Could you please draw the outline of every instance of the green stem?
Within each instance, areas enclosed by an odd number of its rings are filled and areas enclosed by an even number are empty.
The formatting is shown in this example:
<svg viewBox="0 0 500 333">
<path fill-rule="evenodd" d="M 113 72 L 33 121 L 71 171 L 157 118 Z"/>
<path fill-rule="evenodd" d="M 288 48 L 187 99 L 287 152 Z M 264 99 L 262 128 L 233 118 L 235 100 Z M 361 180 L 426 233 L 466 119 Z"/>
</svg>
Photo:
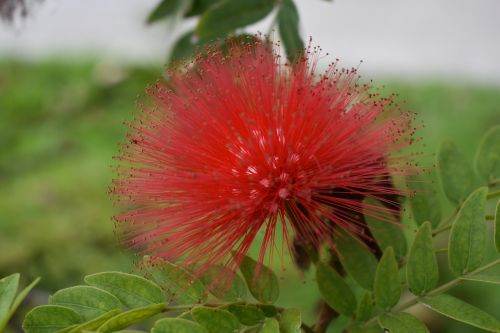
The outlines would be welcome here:
<svg viewBox="0 0 500 333">
<path fill-rule="evenodd" d="M 492 220 L 490 221 L 495 220 L 495 217 L 492 215 L 486 215 L 485 218 L 487 220 Z"/>
<path fill-rule="evenodd" d="M 500 191 L 494 191 L 496 192 L 491 192 L 487 194 L 487 199 L 492 199 L 498 197 L 500 197 Z"/>
<path fill-rule="evenodd" d="M 240 331 L 240 333 L 255 332 L 255 330 L 261 327 L 263 325 L 261 324 L 255 324 L 257 325 L 249 326 Z"/>
<path fill-rule="evenodd" d="M 438 228 L 437 228 L 433 231 L 432 236 L 434 237 L 439 234 L 450 229 L 452 224 L 453 219 L 455 218 L 458 213 L 460 206 L 458 206 L 450 215 L 440 223 Z"/>
<path fill-rule="evenodd" d="M 432 236 L 434 237 L 441 233 L 450 229 L 451 229 L 452 225 L 451 222 L 450 224 L 444 225 L 438 228 L 433 231 Z"/>
<path fill-rule="evenodd" d="M 416 296 L 403 303 L 401 303 L 390 310 L 390 312 L 397 313 L 405 310 L 417 304 L 422 298 L 430 296 L 438 295 L 445 292 L 463 282 L 463 278 L 475 275 L 495 266 L 496 265 L 500 264 L 500 259 L 497 259 L 471 272 L 450 281 L 430 291 L 426 294 L 422 296 Z M 363 326 L 368 327 L 373 324 L 377 321 L 378 316 L 376 316 L 367 321 Z"/>
</svg>

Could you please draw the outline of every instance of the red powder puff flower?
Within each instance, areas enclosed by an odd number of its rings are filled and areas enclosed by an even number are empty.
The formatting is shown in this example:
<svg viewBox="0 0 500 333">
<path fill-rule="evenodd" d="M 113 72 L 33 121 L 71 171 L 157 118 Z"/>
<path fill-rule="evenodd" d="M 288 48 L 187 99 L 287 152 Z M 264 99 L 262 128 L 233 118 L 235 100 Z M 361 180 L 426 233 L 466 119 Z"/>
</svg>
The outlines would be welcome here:
<svg viewBox="0 0 500 333">
<path fill-rule="evenodd" d="M 411 142 L 411 114 L 400 112 L 391 99 L 372 94 L 370 85 L 357 85 L 357 70 L 338 70 L 336 61 L 320 76 L 315 75 L 320 49 L 308 47 L 304 57 L 292 64 L 283 64 L 276 47 L 267 42 L 255 41 L 241 45 L 234 45 L 227 50 L 212 49 L 197 57 L 195 61 L 170 71 L 168 81 L 159 83 L 147 91 L 151 99 L 130 125 L 129 140 L 119 158 L 122 162 L 120 176 L 114 182 L 114 193 L 132 208 L 116 217 L 123 238 L 127 244 L 155 257 L 206 268 L 214 264 L 223 264 L 235 269 L 248 251 L 259 231 L 263 231 L 259 261 L 263 261 L 267 251 L 275 247 L 275 233 L 281 232 L 284 244 L 288 244 L 292 233 L 314 246 L 331 241 L 335 226 L 361 235 L 365 226 L 358 216 L 362 209 L 375 216 L 398 212 L 398 204 L 395 198 L 404 193 L 392 186 L 391 175 L 405 173 L 401 166 L 406 160 L 391 154 Z M 370 197 L 384 202 L 387 207 L 363 206 L 362 197 Z"/>
</svg>

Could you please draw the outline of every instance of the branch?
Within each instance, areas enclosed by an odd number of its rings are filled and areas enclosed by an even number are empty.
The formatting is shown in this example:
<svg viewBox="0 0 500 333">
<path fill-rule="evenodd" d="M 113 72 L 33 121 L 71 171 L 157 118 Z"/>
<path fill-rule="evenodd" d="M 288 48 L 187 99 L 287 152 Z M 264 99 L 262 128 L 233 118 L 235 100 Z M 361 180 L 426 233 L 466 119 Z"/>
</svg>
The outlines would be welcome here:
<svg viewBox="0 0 500 333">
<path fill-rule="evenodd" d="M 493 267 L 496 265 L 500 264 L 500 258 L 479 268 L 474 271 L 464 275 L 452 280 L 447 283 L 440 286 L 430 291 L 426 294 L 421 296 L 416 296 L 403 303 L 400 304 L 392 308 L 390 312 L 395 312 L 395 313 L 403 311 L 417 304 L 422 298 L 430 296 L 438 295 L 445 292 L 463 282 L 465 277 L 473 276 L 474 275 L 480 273 Z M 368 327 L 373 324 L 377 321 L 378 315 L 365 322 L 363 326 Z"/>
</svg>

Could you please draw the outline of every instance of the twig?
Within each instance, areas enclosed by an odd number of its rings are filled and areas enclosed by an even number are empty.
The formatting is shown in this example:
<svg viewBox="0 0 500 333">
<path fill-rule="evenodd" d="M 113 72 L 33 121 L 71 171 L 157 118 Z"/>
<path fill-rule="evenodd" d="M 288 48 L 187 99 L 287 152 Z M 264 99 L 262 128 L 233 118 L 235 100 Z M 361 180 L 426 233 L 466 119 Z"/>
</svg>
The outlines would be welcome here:
<svg viewBox="0 0 500 333">
<path fill-rule="evenodd" d="M 407 301 L 396 306 L 390 311 L 395 313 L 403 311 L 415 305 L 424 298 L 430 296 L 438 295 L 454 287 L 463 282 L 464 277 L 474 276 L 476 274 L 480 273 L 493 267 L 500 264 L 500 258 L 479 268 L 474 271 L 452 280 L 447 283 L 440 286 L 430 291 L 426 294 L 421 296 L 416 296 L 412 298 Z M 378 315 L 365 322 L 364 327 L 368 327 L 376 322 Z"/>
</svg>

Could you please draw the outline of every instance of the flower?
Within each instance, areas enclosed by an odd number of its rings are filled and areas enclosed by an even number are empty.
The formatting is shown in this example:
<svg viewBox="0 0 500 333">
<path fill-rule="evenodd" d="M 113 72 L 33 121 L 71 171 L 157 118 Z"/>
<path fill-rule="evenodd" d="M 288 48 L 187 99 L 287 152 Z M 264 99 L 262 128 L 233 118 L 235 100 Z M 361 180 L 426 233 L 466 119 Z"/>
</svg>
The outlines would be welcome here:
<svg viewBox="0 0 500 333">
<path fill-rule="evenodd" d="M 315 74 L 321 49 L 309 46 L 304 56 L 292 64 L 282 62 L 278 48 L 267 41 L 258 40 L 238 45 L 234 44 L 224 51 L 215 48 L 198 55 L 192 63 L 182 64 L 169 71 L 169 79 L 147 90 L 150 98 L 130 125 L 128 140 L 119 158 L 121 162 L 119 176 L 114 182 L 113 192 L 130 207 L 116 217 L 123 241 L 130 246 L 152 256 L 206 269 L 211 265 L 222 264 L 232 268 L 237 267 L 261 230 L 263 234 L 260 250 L 259 263 L 276 247 L 275 234 L 281 232 L 284 246 L 289 246 L 292 233 L 309 244 L 331 243 L 337 227 L 362 235 L 366 225 L 359 219 L 360 211 L 382 218 L 388 214 L 397 214 L 399 209 L 396 197 L 407 194 L 392 185 L 391 176 L 405 174 L 407 157 L 393 155 L 413 140 L 412 113 L 400 111 L 391 97 L 382 97 L 368 84 L 359 85 L 357 69 L 339 69 L 336 60 L 321 76 Z M 385 207 L 362 204 L 365 196 L 385 202 Z"/>
</svg>

